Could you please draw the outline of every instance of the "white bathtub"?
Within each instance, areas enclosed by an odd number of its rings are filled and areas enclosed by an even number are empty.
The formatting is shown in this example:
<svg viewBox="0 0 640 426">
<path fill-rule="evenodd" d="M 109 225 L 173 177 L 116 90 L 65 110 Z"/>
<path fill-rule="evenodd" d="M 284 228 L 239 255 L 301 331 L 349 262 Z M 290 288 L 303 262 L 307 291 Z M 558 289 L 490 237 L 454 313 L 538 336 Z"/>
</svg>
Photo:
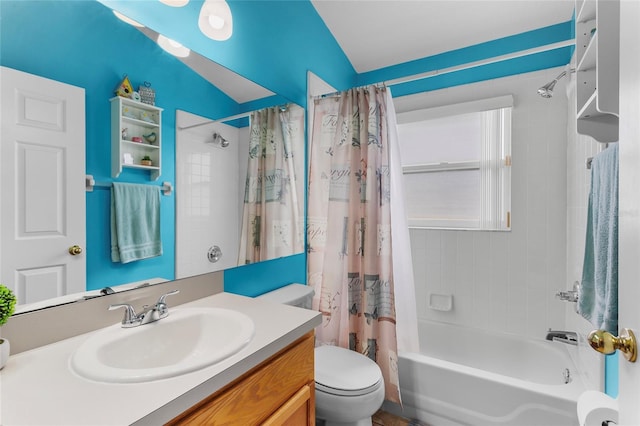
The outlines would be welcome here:
<svg viewBox="0 0 640 426">
<path fill-rule="evenodd" d="M 425 321 L 419 324 L 421 353 L 401 353 L 399 357 L 399 374 L 403 408 L 385 401 L 385 409 L 403 416 L 421 420 L 432 426 L 449 425 L 507 425 L 514 426 L 537 425 L 578 425 L 576 412 L 577 400 L 585 388 L 577 373 L 568 351 L 568 345 L 544 340 L 529 340 L 506 334 L 493 333 L 475 329 Z"/>
</svg>

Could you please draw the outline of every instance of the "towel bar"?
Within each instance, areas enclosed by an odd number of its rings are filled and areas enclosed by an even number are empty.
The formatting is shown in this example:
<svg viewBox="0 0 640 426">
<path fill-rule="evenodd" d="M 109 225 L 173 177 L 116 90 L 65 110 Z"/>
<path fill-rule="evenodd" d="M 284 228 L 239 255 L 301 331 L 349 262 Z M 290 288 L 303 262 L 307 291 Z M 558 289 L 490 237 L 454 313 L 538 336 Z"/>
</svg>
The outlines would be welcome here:
<svg viewBox="0 0 640 426">
<path fill-rule="evenodd" d="M 94 188 L 107 189 L 111 188 L 113 182 L 96 182 L 92 175 L 85 175 L 85 188 L 87 192 L 93 192 Z M 162 182 L 161 190 L 165 196 L 169 196 L 172 194 L 173 188 L 172 184 L 169 182 Z"/>
</svg>

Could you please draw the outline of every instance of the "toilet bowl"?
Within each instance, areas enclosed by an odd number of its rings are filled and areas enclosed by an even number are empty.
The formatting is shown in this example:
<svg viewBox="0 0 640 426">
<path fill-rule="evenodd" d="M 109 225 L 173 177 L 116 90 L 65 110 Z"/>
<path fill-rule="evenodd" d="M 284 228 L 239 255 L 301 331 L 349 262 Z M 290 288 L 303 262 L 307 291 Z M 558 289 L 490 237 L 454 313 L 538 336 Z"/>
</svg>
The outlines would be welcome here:
<svg viewBox="0 0 640 426">
<path fill-rule="evenodd" d="M 378 365 L 366 356 L 350 350 L 334 346 L 317 346 L 315 350 L 315 396 L 316 418 L 326 426 L 372 426 L 371 417 L 381 406 L 384 400 L 385 391 L 382 373 Z M 291 284 L 258 297 L 279 303 L 310 309 L 314 292 L 312 288 L 299 284 Z"/>
<path fill-rule="evenodd" d="M 336 346 L 320 346 L 315 349 L 315 377 L 316 417 L 325 420 L 325 426 L 346 425 L 371 426 L 371 416 L 379 409 L 383 402 L 385 393 L 384 383 L 379 366 L 367 357 L 356 352 Z"/>
</svg>

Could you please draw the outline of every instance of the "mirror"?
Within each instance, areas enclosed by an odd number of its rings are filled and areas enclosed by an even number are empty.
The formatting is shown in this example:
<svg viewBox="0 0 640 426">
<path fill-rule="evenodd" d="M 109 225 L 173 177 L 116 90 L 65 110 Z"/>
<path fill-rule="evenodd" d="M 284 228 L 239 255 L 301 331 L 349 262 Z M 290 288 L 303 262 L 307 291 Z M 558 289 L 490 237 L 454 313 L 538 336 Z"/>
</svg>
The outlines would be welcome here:
<svg viewBox="0 0 640 426">
<path fill-rule="evenodd" d="M 192 52 L 192 69 L 162 50 L 148 35 L 117 19 L 110 9 L 98 2 L 69 2 L 65 1 L 43 2 L 2 1 L 3 23 L 0 36 L 1 65 L 84 88 L 86 107 L 86 173 L 92 175 L 98 183 L 112 182 L 110 166 L 110 100 L 114 95 L 114 89 L 126 73 L 135 90 L 149 81 L 156 94 L 156 105 L 163 108 L 163 130 L 162 171 L 157 183 L 177 181 L 174 159 L 176 148 L 176 112 L 180 110 L 211 119 L 234 116 L 242 110 L 246 101 L 258 107 L 283 104 L 286 100 L 252 83 L 251 91 L 238 82 L 251 83 L 236 75 L 231 84 L 217 79 L 215 87 L 206 79 L 232 73 Z M 162 219 L 163 256 L 129 264 L 117 264 L 110 261 L 109 230 L 109 190 L 86 193 L 87 236 L 85 251 L 87 266 L 86 289 L 95 292 L 107 286 L 111 287 L 129 283 L 142 283 L 175 278 L 175 214 L 178 195 L 162 197 L 161 215 Z M 128 170 L 119 175 L 118 182 L 151 183 L 148 171 Z M 238 97 L 237 93 L 261 97 L 261 101 Z"/>
<path fill-rule="evenodd" d="M 305 109 L 294 104 L 287 104 L 252 113 L 252 127 L 237 127 L 221 122 L 211 121 L 184 111 L 177 111 L 176 152 L 176 193 L 177 198 L 176 221 L 176 277 L 179 278 L 301 253 L 304 242 L 304 161 L 295 161 L 304 158 Z"/>
</svg>

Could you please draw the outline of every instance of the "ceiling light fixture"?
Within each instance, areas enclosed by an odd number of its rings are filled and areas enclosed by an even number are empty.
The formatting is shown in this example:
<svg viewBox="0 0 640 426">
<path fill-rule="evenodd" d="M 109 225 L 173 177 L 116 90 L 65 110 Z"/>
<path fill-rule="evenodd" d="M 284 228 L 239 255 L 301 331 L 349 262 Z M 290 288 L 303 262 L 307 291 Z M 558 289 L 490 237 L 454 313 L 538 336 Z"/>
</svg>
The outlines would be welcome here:
<svg viewBox="0 0 640 426">
<path fill-rule="evenodd" d="M 114 15 L 121 20 L 126 23 L 136 27 L 143 27 L 145 26 L 136 21 L 130 18 L 115 10 L 113 10 Z"/>
<path fill-rule="evenodd" d="M 214 40 L 221 41 L 229 39 L 232 35 L 233 25 L 231 11 L 227 2 L 223 0 L 205 0 L 200 11 L 198 22 L 199 28 L 206 36 Z"/>
<path fill-rule="evenodd" d="M 177 57 L 186 57 L 190 55 L 190 50 L 179 43 L 162 35 L 158 35 L 157 44 L 164 50 L 173 55 Z"/>
<path fill-rule="evenodd" d="M 224 19 L 221 17 L 217 15 L 210 15 L 208 18 L 208 22 L 210 26 L 214 29 L 219 30 L 223 28 L 225 23 Z"/>
<path fill-rule="evenodd" d="M 189 0 L 158 0 L 162 3 L 169 6 L 176 7 L 182 7 L 188 4 Z"/>
</svg>

